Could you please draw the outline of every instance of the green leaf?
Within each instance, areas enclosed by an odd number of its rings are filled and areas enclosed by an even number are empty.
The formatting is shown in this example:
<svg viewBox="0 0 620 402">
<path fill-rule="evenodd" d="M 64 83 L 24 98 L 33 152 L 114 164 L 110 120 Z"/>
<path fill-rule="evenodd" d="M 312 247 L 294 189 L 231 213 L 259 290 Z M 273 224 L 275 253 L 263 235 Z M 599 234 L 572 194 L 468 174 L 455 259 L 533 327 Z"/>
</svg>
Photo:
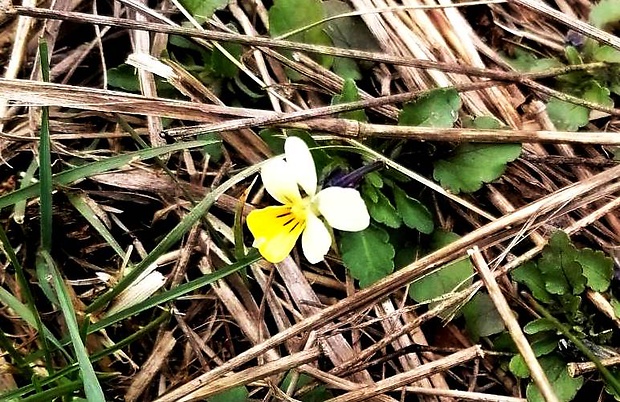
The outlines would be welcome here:
<svg viewBox="0 0 620 402">
<path fill-rule="evenodd" d="M 600 105 L 608 107 L 613 107 L 614 103 L 610 96 L 610 90 L 607 88 L 602 86 L 597 82 L 592 80 L 588 84 L 582 96 L 584 100 L 599 104 Z"/>
<path fill-rule="evenodd" d="M 594 61 L 602 62 L 615 63 L 620 63 L 620 51 L 619 51 L 612 47 L 607 45 L 603 45 L 598 47 L 594 50 L 593 55 Z"/>
<path fill-rule="evenodd" d="M 401 226 L 402 220 L 398 212 L 392 203 L 383 192 L 378 190 L 373 194 L 373 198 L 365 196 L 367 192 L 362 192 L 362 195 L 367 206 L 370 216 L 377 222 L 382 223 L 391 228 L 397 228 Z M 374 197 L 376 197 L 377 201 L 373 201 Z"/>
<path fill-rule="evenodd" d="M 603 0 L 591 8 L 589 18 L 589 22 L 598 28 L 605 29 L 610 24 L 614 24 L 620 21 L 620 0 Z"/>
<path fill-rule="evenodd" d="M 474 267 L 468 258 L 443 266 L 438 270 L 414 282 L 410 285 L 409 292 L 410 297 L 417 302 L 425 302 L 437 298 L 453 291 L 461 289 L 466 286 L 470 285 L 473 281 Z M 445 232 L 440 230 L 433 233 L 432 245 L 433 249 L 437 250 L 457 240 L 459 236 L 450 232 Z"/>
<path fill-rule="evenodd" d="M 325 23 L 327 33 L 333 41 L 334 46 L 350 49 L 354 49 L 370 51 L 379 51 L 381 50 L 374 36 L 370 31 L 365 23 L 358 15 L 354 17 L 344 17 L 331 20 Z M 355 11 L 348 3 L 337 0 L 327 0 L 323 2 L 323 9 L 326 17 L 330 17 Z"/>
<path fill-rule="evenodd" d="M 576 65 L 583 64 L 583 60 L 578 50 L 573 46 L 567 46 L 565 49 L 565 56 L 567 60 L 570 65 Z"/>
<path fill-rule="evenodd" d="M 140 92 L 140 86 L 137 74 L 135 68 L 126 64 L 122 64 L 117 67 L 112 68 L 108 69 L 107 73 L 108 79 L 108 84 L 112 87 L 120 88 L 126 91 L 131 92 Z"/>
<path fill-rule="evenodd" d="M 511 273 L 512 279 L 527 286 L 534 297 L 538 300 L 545 303 L 552 303 L 554 300 L 552 295 L 547 290 L 545 286 L 545 281 L 541 272 L 536 263 L 532 261 L 529 261 L 516 269 Z"/>
<path fill-rule="evenodd" d="M 503 331 L 505 327 L 502 319 L 488 294 L 479 292 L 462 308 L 463 315 L 465 320 L 467 331 L 475 343 L 480 337 L 484 337 L 499 333 Z"/>
<path fill-rule="evenodd" d="M 509 365 L 509 369 L 516 377 L 523 378 L 529 378 L 530 374 L 530 371 L 521 354 L 517 354 L 510 359 Z"/>
<path fill-rule="evenodd" d="M 540 318 L 534 320 L 530 322 L 524 326 L 523 331 L 527 334 L 531 335 L 547 331 L 555 331 L 556 327 L 553 322 L 545 318 Z"/>
<path fill-rule="evenodd" d="M 273 5 L 269 10 L 269 28 L 271 37 L 279 37 L 297 29 L 305 27 L 313 23 L 321 21 L 324 17 L 324 12 L 322 4 L 320 0 L 275 0 Z M 332 43 L 330 37 L 323 31 L 323 24 L 301 31 L 285 39 L 310 44 L 330 46 Z M 326 55 L 320 55 L 317 60 L 325 67 L 329 67 L 333 61 L 333 57 Z"/>
<path fill-rule="evenodd" d="M 199 21 L 203 21 L 208 19 L 212 17 L 216 10 L 220 10 L 226 7 L 229 1 L 230 0 L 180 0 L 180 2 L 185 9 L 195 18 Z"/>
<path fill-rule="evenodd" d="M 344 79 L 359 80 L 363 78 L 363 76 L 355 60 L 347 58 L 341 57 L 334 57 L 332 66 L 332 70 L 339 76 Z"/>
<path fill-rule="evenodd" d="M 335 95 L 333 96 L 331 104 L 334 105 L 345 103 L 358 101 L 361 99 L 358 92 L 358 89 L 355 83 L 352 79 L 346 79 L 343 85 L 342 93 L 339 95 Z M 364 122 L 368 121 L 365 111 L 363 110 L 357 110 L 341 113 L 337 116 L 346 119 L 350 119 L 359 121 Z"/>
<path fill-rule="evenodd" d="M 216 75 L 221 77 L 232 78 L 236 76 L 239 70 L 238 66 L 234 63 L 221 51 L 216 47 L 214 49 L 210 59 L 211 63 L 211 69 Z M 221 45 L 229 54 L 237 60 L 240 60 L 243 50 L 242 45 L 234 43 L 225 43 Z"/>
<path fill-rule="evenodd" d="M 409 227 L 417 230 L 422 233 L 429 234 L 434 230 L 434 224 L 432 216 L 428 209 L 423 204 L 417 200 L 408 196 L 403 190 L 395 186 L 393 188 L 394 197 L 398 214 L 402 217 L 402 221 Z"/>
<path fill-rule="evenodd" d="M 519 48 L 515 48 L 514 53 L 514 58 L 504 57 L 504 58 L 512 67 L 521 72 L 537 72 L 547 70 L 551 68 L 561 67 L 563 65 L 558 60 L 547 58 L 539 59 L 529 52 Z"/>
<path fill-rule="evenodd" d="M 394 266 L 393 259 L 395 255 L 395 251 L 393 247 L 389 242 L 389 236 L 386 231 L 378 227 L 372 225 L 365 230 L 357 232 L 341 232 L 340 245 L 343 262 L 353 277 L 359 281 L 361 287 L 366 287 L 392 273 Z"/>
<path fill-rule="evenodd" d="M 222 139 L 220 133 L 214 132 L 203 134 L 197 136 L 198 140 L 208 141 L 210 143 L 204 146 L 203 149 L 204 154 L 208 155 L 210 161 L 215 162 L 219 162 L 223 154 Z"/>
<path fill-rule="evenodd" d="M 454 193 L 476 191 L 482 187 L 483 183 L 488 183 L 500 177 L 506 168 L 507 163 L 513 161 L 519 157 L 521 150 L 521 144 L 462 144 L 455 149 L 454 155 L 449 158 L 435 162 L 433 177 L 439 181 L 443 187 Z"/>
<path fill-rule="evenodd" d="M 574 378 L 569 375 L 567 370 L 566 363 L 557 356 L 551 355 L 540 358 L 539 361 L 552 387 L 555 394 L 561 402 L 565 402 L 572 401 L 576 394 L 583 384 L 583 377 L 578 377 Z M 527 387 L 526 394 L 528 402 L 544 402 L 545 400 L 534 383 L 530 382 Z"/>
<path fill-rule="evenodd" d="M 572 131 L 576 131 L 581 127 L 585 126 L 589 121 L 589 110 L 582 106 L 576 105 L 554 98 L 547 103 L 547 111 L 550 119 L 558 130 Z"/>
<path fill-rule="evenodd" d="M 487 129 L 502 129 L 503 126 L 501 122 L 495 118 L 491 116 L 480 116 L 473 118 L 467 116 L 462 119 L 462 126 L 466 128 Z"/>
<path fill-rule="evenodd" d="M 208 402 L 246 402 L 249 397 L 249 392 L 245 386 L 239 386 L 227 390 L 223 392 L 208 398 L 207 399 Z"/>
<path fill-rule="evenodd" d="M 406 104 L 400 114 L 399 119 L 399 125 L 451 128 L 458 117 L 458 112 L 461 106 L 461 102 L 460 97 L 457 91 L 453 89 L 438 89 L 429 92 L 413 102 Z"/>
<path fill-rule="evenodd" d="M 327 400 L 333 397 L 332 393 L 323 385 L 313 387 L 311 391 L 304 393 L 298 400 L 302 402 L 322 402 Z M 313 381 L 313 378 L 305 374 L 300 374 L 297 380 L 296 385 L 296 389 L 299 389 L 309 384 Z M 281 390 L 285 391 L 289 388 L 291 381 L 292 375 L 290 371 L 284 379 L 280 387 Z"/>
<path fill-rule="evenodd" d="M 576 261 L 577 255 L 577 251 L 571 243 L 567 234 L 561 231 L 557 231 L 552 235 L 547 246 L 543 249 L 542 256 L 537 263 L 545 282 L 545 288 L 550 293 L 558 295 L 571 294 L 579 294 L 583 292 L 585 288 L 586 280 L 580 263 Z"/>
<path fill-rule="evenodd" d="M 609 286 L 613 273 L 614 264 L 612 259 L 608 257 L 600 250 L 595 251 L 588 248 L 578 250 L 577 260 L 581 265 L 583 269 L 583 274 L 586 278 L 588 287 L 598 292 L 605 292 Z"/>
<path fill-rule="evenodd" d="M 382 177 L 379 173 L 375 171 L 376 172 L 369 172 L 369 173 L 365 175 L 365 179 L 368 183 L 377 188 L 382 188 L 384 184 L 383 178 Z"/>
</svg>

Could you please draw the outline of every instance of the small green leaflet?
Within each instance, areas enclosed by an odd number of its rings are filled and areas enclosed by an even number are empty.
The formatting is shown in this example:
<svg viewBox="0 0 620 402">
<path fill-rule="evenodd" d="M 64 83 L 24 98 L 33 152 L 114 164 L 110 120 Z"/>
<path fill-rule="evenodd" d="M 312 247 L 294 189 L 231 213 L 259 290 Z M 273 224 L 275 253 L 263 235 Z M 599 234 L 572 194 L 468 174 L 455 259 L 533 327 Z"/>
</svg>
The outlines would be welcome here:
<svg viewBox="0 0 620 402">
<path fill-rule="evenodd" d="M 412 283 L 409 288 L 409 294 L 411 298 L 417 302 L 425 302 L 439 297 L 469 285 L 473 282 L 474 267 L 468 258 L 467 258 L 442 267 L 438 270 Z M 437 250 L 457 240 L 459 236 L 453 233 L 439 230 L 433 234 L 432 245 L 433 249 Z"/>
<path fill-rule="evenodd" d="M 568 373 L 566 363 L 561 359 L 555 355 L 551 355 L 540 358 L 539 361 L 556 395 L 560 401 L 565 402 L 572 401 L 576 394 L 583 384 L 583 377 L 572 378 Z M 544 402 L 545 400 L 534 383 L 530 382 L 527 387 L 526 394 L 528 402 Z"/>
<path fill-rule="evenodd" d="M 620 21 L 620 0 L 603 0 L 591 8 L 589 18 L 589 22 L 598 28 L 605 29 L 607 25 L 616 23 Z"/>
<path fill-rule="evenodd" d="M 229 1 L 230 0 L 180 0 L 180 2 L 185 9 L 195 18 L 199 21 L 203 21 L 209 19 L 216 12 L 214 11 L 220 10 L 226 7 Z"/>
<path fill-rule="evenodd" d="M 550 119 L 558 130 L 572 131 L 576 131 L 587 124 L 589 120 L 589 110 L 584 107 L 553 98 L 547 104 L 547 111 Z"/>
<path fill-rule="evenodd" d="M 512 67 L 521 72 L 535 72 L 547 70 L 551 68 L 561 67 L 563 65 L 557 59 L 545 58 L 540 59 L 533 55 L 532 53 L 517 47 L 514 50 L 514 58 L 507 57 L 503 57 Z"/>
<path fill-rule="evenodd" d="M 433 176 L 442 186 L 454 193 L 464 192 L 469 193 L 479 190 L 484 183 L 488 183 L 500 177 L 506 169 L 507 163 L 513 161 L 519 157 L 521 150 L 521 144 L 462 144 L 455 149 L 454 155 L 449 158 L 435 162 Z"/>
<path fill-rule="evenodd" d="M 603 292 L 607 290 L 610 284 L 610 281 L 613 275 L 613 270 L 614 264 L 612 259 L 608 257 L 600 250 L 595 251 L 588 248 L 578 250 L 577 260 L 581 265 L 583 269 L 583 274 L 586 278 L 588 287 L 598 292 Z"/>
<path fill-rule="evenodd" d="M 340 246 L 343 262 L 353 277 L 359 281 L 361 287 L 366 287 L 392 273 L 394 266 L 393 259 L 395 255 L 395 251 L 393 247 L 389 242 L 389 236 L 386 231 L 376 226 L 372 225 L 365 230 L 358 232 L 341 232 L 340 241 Z"/>
<path fill-rule="evenodd" d="M 553 303 L 553 296 L 547 291 L 543 276 L 535 262 L 529 261 L 517 268 L 511 273 L 512 279 L 527 286 L 534 297 L 538 300 L 547 303 Z"/>
<path fill-rule="evenodd" d="M 360 101 L 360 96 L 357 87 L 353 79 L 346 79 L 343 85 L 342 93 L 339 95 L 335 95 L 333 96 L 331 104 L 334 105 L 351 102 Z M 359 121 L 364 122 L 368 121 L 367 115 L 363 109 L 361 110 L 357 110 L 341 113 L 337 116 L 341 118 L 355 120 Z"/>
<path fill-rule="evenodd" d="M 577 256 L 577 252 L 567 235 L 561 231 L 557 231 L 551 237 L 548 244 L 544 249 L 541 257 L 538 262 L 538 267 L 542 273 L 546 288 L 550 293 L 558 295 L 571 294 L 579 294 L 584 291 L 586 283 L 586 279 L 583 275 L 583 270 L 581 266 L 576 260 Z"/>
<path fill-rule="evenodd" d="M 496 334 L 502 332 L 505 327 L 501 318 L 495 306 L 487 293 L 478 292 L 462 309 L 465 320 L 467 331 L 474 342 L 477 342 L 480 337 L 484 337 Z"/>
<path fill-rule="evenodd" d="M 269 29 L 271 37 L 279 37 L 297 29 L 305 27 L 313 23 L 318 22 L 324 19 L 324 12 L 322 4 L 320 0 L 275 0 L 273 5 L 269 10 Z M 288 40 L 312 44 L 330 46 L 332 43 L 330 38 L 323 30 L 323 25 L 318 25 L 286 38 Z M 319 55 L 319 62 L 326 67 L 330 66 L 334 58 L 326 55 Z"/>
<path fill-rule="evenodd" d="M 430 234 L 434 229 L 434 224 L 432 216 L 428 209 L 421 203 L 417 200 L 408 196 L 400 187 L 393 186 L 393 192 L 397 210 L 406 226 L 410 228 L 415 229 L 425 234 Z"/>
<path fill-rule="evenodd" d="M 363 198 L 366 203 L 370 215 L 372 219 L 391 228 L 398 228 L 402 225 L 402 220 L 396 208 L 383 192 L 376 190 L 372 198 L 365 195 L 365 193 L 362 193 Z M 378 201 L 373 202 L 373 198 Z"/>
<path fill-rule="evenodd" d="M 461 106 L 461 102 L 460 97 L 457 91 L 453 89 L 437 89 L 429 92 L 413 102 L 406 104 L 400 114 L 399 119 L 399 125 L 417 126 L 451 128 L 458 117 L 458 112 Z"/>
</svg>

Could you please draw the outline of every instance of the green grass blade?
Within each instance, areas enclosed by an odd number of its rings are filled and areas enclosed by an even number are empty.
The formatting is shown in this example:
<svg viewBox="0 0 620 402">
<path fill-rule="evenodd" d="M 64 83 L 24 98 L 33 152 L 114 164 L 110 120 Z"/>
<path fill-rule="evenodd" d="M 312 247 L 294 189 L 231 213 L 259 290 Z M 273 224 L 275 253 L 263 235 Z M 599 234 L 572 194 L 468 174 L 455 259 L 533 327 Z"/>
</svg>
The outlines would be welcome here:
<svg viewBox="0 0 620 402">
<path fill-rule="evenodd" d="M 198 140 L 196 141 L 180 142 L 155 148 L 140 150 L 121 155 L 111 157 L 98 161 L 89 163 L 85 165 L 67 170 L 53 176 L 53 181 L 56 186 L 65 186 L 82 179 L 111 170 L 120 168 L 133 162 L 147 160 L 164 154 L 186 149 L 202 147 L 217 142 L 212 140 Z M 17 202 L 36 197 L 40 195 L 40 188 L 38 183 L 24 187 L 0 197 L 0 209 L 16 204 Z"/>
<path fill-rule="evenodd" d="M 33 328 L 38 329 L 37 321 L 35 318 L 35 314 L 26 306 L 22 303 L 14 296 L 4 288 L 0 287 L 0 302 L 13 310 L 16 314 Z M 61 341 L 57 340 L 48 328 L 42 325 L 42 330 L 38 333 L 42 333 L 46 339 L 50 341 L 55 347 L 64 351 Z M 64 355 L 69 356 L 66 351 Z"/>
<path fill-rule="evenodd" d="M 87 195 L 80 193 L 68 192 L 67 196 L 69 200 L 76 209 L 91 225 L 104 239 L 121 258 L 125 258 L 125 252 L 93 209 L 87 201 Z"/>
<path fill-rule="evenodd" d="M 194 207 L 161 241 L 157 246 L 124 277 L 115 287 L 104 294 L 94 301 L 91 305 L 87 307 L 86 312 L 91 313 L 101 308 L 113 298 L 126 288 L 151 264 L 174 245 L 178 243 L 183 236 L 189 231 L 192 226 L 206 214 L 217 198 L 223 194 L 233 186 L 260 170 L 262 164 L 258 164 L 244 170 L 231 178 L 205 196 L 205 198 Z"/>
<path fill-rule="evenodd" d="M 60 342 L 53 335 L 43 324 L 36 306 L 28 280 L 13 248 L 11 245 L 4 229 L 0 225 L 0 244 L 2 244 L 2 250 L 15 270 L 17 279 L 22 295 L 26 302 L 26 305 L 22 304 L 19 300 L 3 288 L 0 287 L 0 301 L 14 310 L 18 316 L 38 331 L 39 334 L 43 334 L 44 338 L 62 351 L 68 358 L 69 356 L 61 346 Z M 50 358 L 47 354 L 45 358 Z M 45 350 L 46 354 L 49 351 Z"/>
<path fill-rule="evenodd" d="M 49 108 L 43 105 L 42 109 L 41 124 L 39 144 L 39 165 L 40 207 L 41 247 L 45 250 L 51 251 L 52 243 L 52 189 L 51 144 L 49 128 Z M 49 71 L 47 42 L 41 41 L 39 44 L 42 77 L 44 82 L 49 82 Z"/>
<path fill-rule="evenodd" d="M 105 398 L 101 387 L 80 334 L 80 330 L 71 298 L 62 277 L 55 264 L 51 256 L 46 250 L 42 249 L 39 256 L 46 262 L 52 282 L 57 295 L 60 307 L 68 329 L 71 340 L 78 362 L 84 386 L 84 391 L 89 402 L 104 402 Z"/>
<path fill-rule="evenodd" d="M 66 383 L 51 389 L 43 391 L 29 397 L 19 400 L 22 402 L 48 402 L 54 400 L 58 397 L 66 396 L 77 390 L 81 388 L 82 384 L 82 381 L 74 381 L 72 382 Z"/>
</svg>

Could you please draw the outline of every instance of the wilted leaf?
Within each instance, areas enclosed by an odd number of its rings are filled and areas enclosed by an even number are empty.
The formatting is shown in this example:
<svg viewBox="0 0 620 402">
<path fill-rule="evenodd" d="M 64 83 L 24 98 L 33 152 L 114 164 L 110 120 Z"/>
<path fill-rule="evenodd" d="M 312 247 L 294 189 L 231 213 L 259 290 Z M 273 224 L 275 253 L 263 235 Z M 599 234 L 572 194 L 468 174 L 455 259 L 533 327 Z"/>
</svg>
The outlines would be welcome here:
<svg viewBox="0 0 620 402">
<path fill-rule="evenodd" d="M 398 187 L 394 186 L 393 191 L 397 210 L 403 221 L 407 226 L 429 235 L 434 229 L 434 224 L 432 216 L 428 209 L 422 203 L 415 199 L 408 196 L 403 190 Z"/>
<path fill-rule="evenodd" d="M 475 343 L 479 338 L 499 333 L 503 331 L 505 327 L 502 319 L 488 294 L 478 292 L 462 309 L 463 315 L 465 320 L 467 331 Z"/>
<path fill-rule="evenodd" d="M 461 106 L 461 102 L 460 97 L 457 91 L 453 89 L 438 89 L 432 91 L 411 103 L 406 104 L 400 114 L 399 119 L 399 125 L 434 127 L 440 127 L 451 128 L 458 117 L 458 111 Z"/>
<path fill-rule="evenodd" d="M 452 157 L 435 162 L 433 177 L 440 182 L 442 186 L 454 193 L 465 192 L 474 192 L 481 188 L 483 184 L 491 182 L 502 175 L 508 162 L 513 161 L 519 157 L 521 150 L 521 144 L 462 144 L 456 148 Z"/>
<path fill-rule="evenodd" d="M 387 231 L 372 225 L 365 230 L 358 232 L 341 232 L 340 245 L 343 262 L 353 277 L 359 281 L 361 287 L 365 287 L 388 275 L 393 272 L 394 266 L 393 259 L 395 255 L 395 251 L 393 247 L 389 242 L 389 237 Z"/>
<path fill-rule="evenodd" d="M 467 258 L 442 267 L 438 270 L 414 282 L 410 285 L 409 292 L 410 297 L 417 302 L 422 302 L 434 299 L 438 297 L 472 284 L 472 277 L 474 270 L 472 263 Z M 433 234 L 433 249 L 439 249 L 457 240 L 459 236 L 453 233 L 441 231 L 438 231 Z"/>
</svg>

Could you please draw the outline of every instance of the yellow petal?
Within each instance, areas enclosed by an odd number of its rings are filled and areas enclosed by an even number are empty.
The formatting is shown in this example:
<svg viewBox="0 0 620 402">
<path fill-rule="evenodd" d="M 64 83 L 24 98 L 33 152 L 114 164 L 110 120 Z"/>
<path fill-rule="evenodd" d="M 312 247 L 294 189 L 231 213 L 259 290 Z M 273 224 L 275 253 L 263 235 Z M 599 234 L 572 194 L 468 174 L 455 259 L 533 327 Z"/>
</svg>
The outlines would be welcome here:
<svg viewBox="0 0 620 402">
<path fill-rule="evenodd" d="M 281 262 L 289 255 L 306 224 L 305 219 L 292 214 L 290 206 L 271 206 L 265 208 L 252 211 L 247 218 L 247 224 L 255 239 L 254 244 L 265 259 L 270 262 L 275 263 Z"/>
</svg>

